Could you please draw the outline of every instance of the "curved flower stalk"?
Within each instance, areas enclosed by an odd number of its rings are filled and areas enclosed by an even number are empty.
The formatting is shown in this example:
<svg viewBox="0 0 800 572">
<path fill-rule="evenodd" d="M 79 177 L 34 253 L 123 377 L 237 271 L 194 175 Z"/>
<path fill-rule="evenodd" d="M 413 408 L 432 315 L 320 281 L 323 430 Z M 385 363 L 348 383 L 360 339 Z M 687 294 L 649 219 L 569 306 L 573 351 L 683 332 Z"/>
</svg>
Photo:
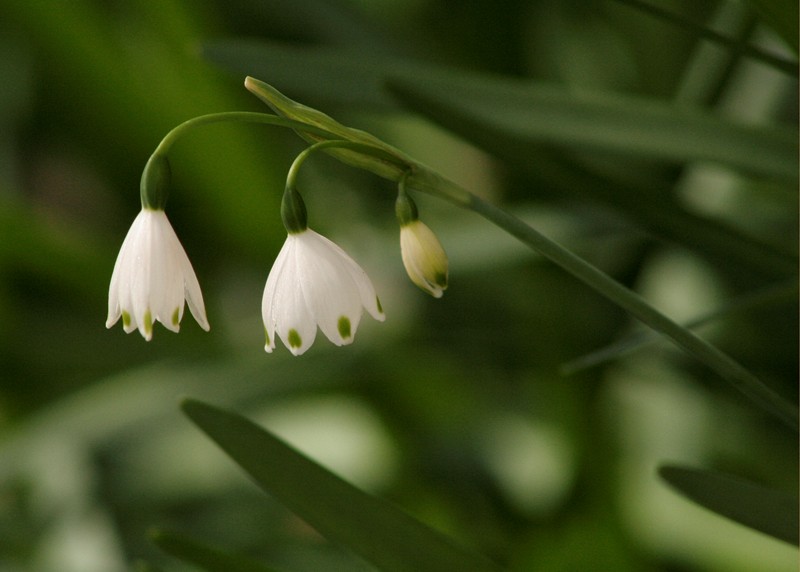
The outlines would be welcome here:
<svg viewBox="0 0 800 572">
<path fill-rule="evenodd" d="M 178 332 L 184 309 L 184 303 L 188 302 L 191 313 L 202 328 L 208 332 L 209 328 L 199 284 L 190 262 L 164 211 L 159 209 L 144 207 L 134 221 L 122 245 L 113 270 L 109 291 L 108 316 L 105 327 L 110 328 L 122 317 L 124 332 L 129 333 L 137 329 L 146 340 L 152 340 L 154 321 L 159 321 L 170 330 Z"/>
<path fill-rule="evenodd" d="M 295 356 L 305 352 L 315 341 L 317 325 L 329 340 L 338 346 L 349 344 L 353 341 L 364 307 L 377 321 L 384 321 L 385 317 L 372 283 L 362 268 L 336 244 L 311 229 L 306 228 L 298 232 L 290 232 L 269 274 L 262 301 L 262 313 L 266 336 L 265 350 L 271 353 L 275 347 L 275 332 Z"/>
</svg>

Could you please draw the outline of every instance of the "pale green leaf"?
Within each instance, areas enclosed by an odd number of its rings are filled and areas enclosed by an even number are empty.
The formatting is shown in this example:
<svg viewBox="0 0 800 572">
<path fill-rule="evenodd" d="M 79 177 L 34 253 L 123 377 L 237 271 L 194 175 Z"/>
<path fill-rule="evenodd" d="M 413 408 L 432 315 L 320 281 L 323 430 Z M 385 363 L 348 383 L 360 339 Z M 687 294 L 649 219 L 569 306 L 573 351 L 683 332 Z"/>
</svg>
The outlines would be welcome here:
<svg viewBox="0 0 800 572">
<path fill-rule="evenodd" d="M 183 411 L 265 490 L 277 498 L 331 541 L 341 544 L 385 571 L 449 572 L 453 570 L 468 570 L 476 572 L 498 571 L 497 566 L 483 556 L 465 550 L 444 535 L 426 526 L 386 501 L 363 492 L 301 454 L 274 436 L 243 417 L 195 400 L 186 400 L 182 405 Z"/>
</svg>

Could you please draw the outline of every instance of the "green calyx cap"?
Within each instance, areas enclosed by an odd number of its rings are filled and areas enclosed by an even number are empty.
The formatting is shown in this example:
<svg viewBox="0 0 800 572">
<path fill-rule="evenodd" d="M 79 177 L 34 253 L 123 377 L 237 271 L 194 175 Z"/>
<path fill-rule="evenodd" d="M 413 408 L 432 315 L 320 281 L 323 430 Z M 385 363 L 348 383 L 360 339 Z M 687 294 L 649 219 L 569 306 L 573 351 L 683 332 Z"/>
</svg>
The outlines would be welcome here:
<svg viewBox="0 0 800 572">
<path fill-rule="evenodd" d="M 297 234 L 307 230 L 307 211 L 303 200 L 301 196 L 295 189 L 287 187 L 282 198 L 281 209 L 281 217 L 286 230 L 291 234 Z"/>
<path fill-rule="evenodd" d="M 396 215 L 401 227 L 412 223 L 418 219 L 418 211 L 415 203 L 401 185 L 396 201 L 395 206 Z"/>
<path fill-rule="evenodd" d="M 164 210 L 165 205 L 168 197 L 169 186 L 171 175 L 170 165 L 166 155 L 159 153 L 155 153 L 150 158 L 147 163 L 143 172 L 140 187 L 140 196 L 143 207 L 153 210 Z"/>
</svg>

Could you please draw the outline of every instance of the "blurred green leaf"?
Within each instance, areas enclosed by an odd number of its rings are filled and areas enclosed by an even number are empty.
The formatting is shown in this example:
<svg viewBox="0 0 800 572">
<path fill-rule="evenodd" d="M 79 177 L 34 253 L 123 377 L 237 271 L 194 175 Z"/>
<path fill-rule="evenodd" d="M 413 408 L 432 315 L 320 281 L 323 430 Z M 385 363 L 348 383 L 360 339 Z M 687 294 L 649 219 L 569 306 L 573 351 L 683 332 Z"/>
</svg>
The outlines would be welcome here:
<svg viewBox="0 0 800 572">
<path fill-rule="evenodd" d="M 276 497 L 330 540 L 342 544 L 383 570 L 389 571 L 448 572 L 453 570 L 498 571 L 498 567 L 483 556 L 465 551 L 445 536 L 421 523 L 387 502 L 366 494 L 299 453 L 274 436 L 243 417 L 195 400 L 188 399 L 182 403 L 182 410 L 265 490 Z"/>
<path fill-rule="evenodd" d="M 23 201 L 9 194 L 4 196 L 0 187 L 0 266 L 22 268 L 32 272 L 56 285 L 67 287 L 89 298 L 102 299 L 108 290 L 106 284 L 97 282 L 96 276 L 106 273 L 109 261 L 113 264 L 113 252 L 107 242 L 85 230 L 65 224 L 55 223 L 36 211 Z"/>
<path fill-rule="evenodd" d="M 659 467 L 659 475 L 682 494 L 705 508 L 751 528 L 792 544 L 797 544 L 800 537 L 800 528 L 798 524 L 798 499 L 784 492 L 762 486 L 743 479 L 711 471 L 668 465 Z"/>
<path fill-rule="evenodd" d="M 797 54 L 798 48 L 798 2 L 795 0 L 747 0 L 747 2 L 767 25 L 772 28 Z"/>
<path fill-rule="evenodd" d="M 789 282 L 784 282 L 747 294 L 738 297 L 726 303 L 714 310 L 684 324 L 686 329 L 695 329 L 714 321 L 722 319 L 732 314 L 745 311 L 778 301 L 796 300 L 798 292 L 798 285 L 794 279 Z M 606 362 L 624 357 L 660 341 L 661 337 L 652 332 L 642 332 L 629 335 L 609 345 L 571 360 L 560 367 L 562 374 L 571 375 Z"/>
<path fill-rule="evenodd" d="M 567 146 L 577 150 L 593 150 L 680 163 L 699 161 L 718 163 L 784 181 L 797 181 L 797 132 L 788 129 L 740 124 L 704 111 L 657 100 L 616 93 L 572 92 L 562 87 L 502 78 L 479 78 L 453 76 L 444 78 L 420 78 L 392 75 L 389 84 L 392 91 L 409 107 L 448 126 L 466 122 L 482 130 L 513 141 L 522 147 L 542 143 Z"/>
<path fill-rule="evenodd" d="M 383 110 L 399 108 L 395 99 L 386 92 L 382 84 L 389 70 L 407 69 L 414 73 L 423 73 L 424 66 L 418 65 L 371 51 L 292 46 L 268 41 L 239 39 L 227 39 L 202 43 L 202 54 L 205 59 L 241 76 L 251 76 L 265 81 L 291 96 L 300 97 L 304 103 L 315 105 L 325 103 L 328 107 L 342 105 Z"/>
<path fill-rule="evenodd" d="M 701 38 L 725 47 L 732 51 L 738 52 L 768 64 L 784 72 L 797 77 L 798 73 L 798 67 L 797 62 L 789 61 L 751 45 L 740 45 L 739 40 L 721 34 L 705 26 L 699 24 L 677 12 L 671 11 L 641 0 L 615 0 L 618 2 L 629 5 L 643 12 L 675 25 L 696 35 Z"/>
<path fill-rule="evenodd" d="M 254 560 L 235 554 L 231 554 L 176 533 L 160 530 L 153 530 L 150 535 L 154 543 L 163 551 L 183 561 L 194 564 L 209 572 L 275 572 L 275 569 L 266 566 Z"/>
<path fill-rule="evenodd" d="M 489 132 L 496 132 L 516 140 L 517 144 L 538 143 L 566 145 L 576 149 L 601 150 L 674 162 L 712 161 L 787 181 L 797 180 L 797 140 L 793 131 L 776 127 L 762 127 L 740 124 L 701 110 L 623 94 L 575 92 L 559 86 L 455 72 L 449 69 L 372 54 L 355 54 L 351 52 L 292 47 L 260 42 L 231 40 L 204 44 L 203 53 L 206 58 L 226 68 L 264 80 L 292 96 L 300 93 L 307 102 L 324 97 L 328 104 L 345 103 L 350 106 L 392 107 L 382 83 L 389 77 L 391 92 L 412 108 L 447 125 L 460 121 L 469 121 Z"/>
</svg>

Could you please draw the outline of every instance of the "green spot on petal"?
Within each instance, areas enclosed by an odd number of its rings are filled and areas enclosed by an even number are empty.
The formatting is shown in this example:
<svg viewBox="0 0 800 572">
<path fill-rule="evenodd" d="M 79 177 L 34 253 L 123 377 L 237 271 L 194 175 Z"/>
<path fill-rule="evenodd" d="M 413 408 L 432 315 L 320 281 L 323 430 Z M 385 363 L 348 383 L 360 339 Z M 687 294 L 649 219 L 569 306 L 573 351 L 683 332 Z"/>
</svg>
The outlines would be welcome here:
<svg viewBox="0 0 800 572">
<path fill-rule="evenodd" d="M 340 336 L 345 340 L 351 338 L 351 324 L 349 319 L 345 316 L 341 316 L 338 321 L 337 325 Z"/>
<path fill-rule="evenodd" d="M 173 325 L 177 327 L 179 324 L 179 319 L 180 321 L 179 314 L 179 310 L 180 309 L 176 308 L 173 313 L 171 319 Z"/>
<path fill-rule="evenodd" d="M 123 310 L 122 314 L 123 326 L 126 328 L 130 327 L 131 321 L 131 317 L 129 313 Z"/>
<path fill-rule="evenodd" d="M 376 300 L 377 308 L 380 313 L 383 313 L 383 309 L 380 301 L 378 297 L 376 295 Z"/>
<path fill-rule="evenodd" d="M 267 329 L 265 325 L 264 330 L 264 331 L 266 342 L 266 346 L 269 346 L 271 342 L 270 341 L 270 337 Z"/>
<path fill-rule="evenodd" d="M 302 341 L 300 336 L 296 329 L 290 329 L 288 333 L 288 340 L 290 347 L 295 348 L 300 348 L 302 345 Z"/>
<path fill-rule="evenodd" d="M 150 310 L 147 310 L 144 315 L 144 328 L 147 335 L 152 335 L 153 327 L 153 323 L 151 314 Z"/>
<path fill-rule="evenodd" d="M 441 273 L 437 273 L 435 276 L 435 284 L 440 287 L 444 289 L 447 287 L 448 278 L 447 274 Z"/>
</svg>

